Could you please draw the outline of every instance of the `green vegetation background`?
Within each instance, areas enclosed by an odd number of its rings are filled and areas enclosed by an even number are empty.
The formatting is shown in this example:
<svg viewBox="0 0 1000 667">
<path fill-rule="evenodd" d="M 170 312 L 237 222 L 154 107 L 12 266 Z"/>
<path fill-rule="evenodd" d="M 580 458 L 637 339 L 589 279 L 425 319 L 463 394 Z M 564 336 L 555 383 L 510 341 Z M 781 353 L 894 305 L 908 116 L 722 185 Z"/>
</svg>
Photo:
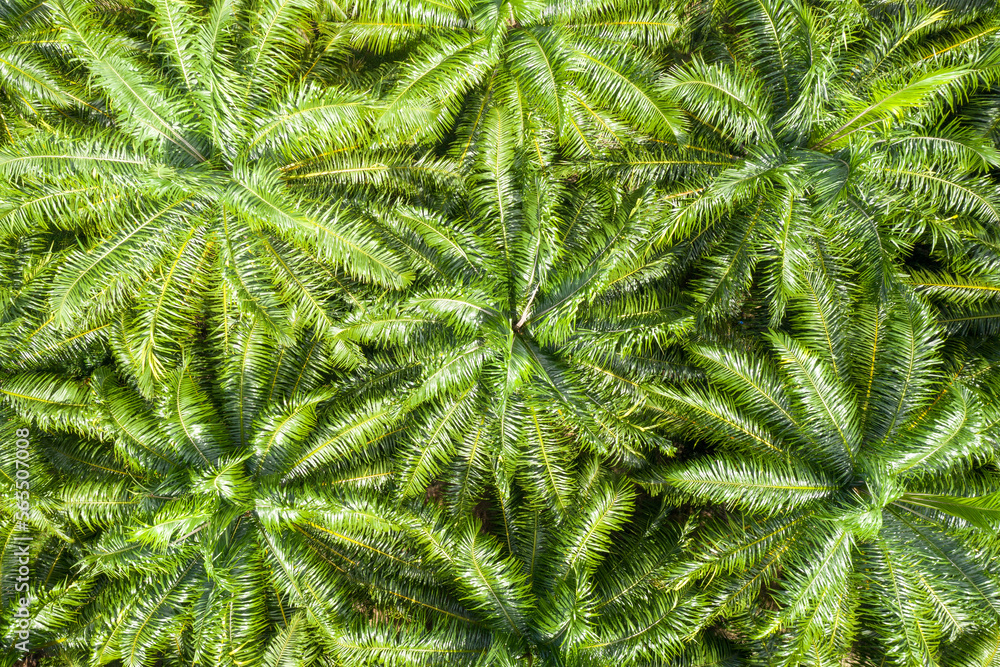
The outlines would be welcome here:
<svg viewBox="0 0 1000 667">
<path fill-rule="evenodd" d="M 993 2 L 520 0 L 0 0 L 0 504 L 2 665 L 18 662 L 16 535 L 30 534 L 31 649 L 22 665 L 675 667 L 757 665 L 1000 666 L 1000 344 L 1000 11 Z M 29 489 L 16 470 L 16 429 L 30 429 Z"/>
</svg>

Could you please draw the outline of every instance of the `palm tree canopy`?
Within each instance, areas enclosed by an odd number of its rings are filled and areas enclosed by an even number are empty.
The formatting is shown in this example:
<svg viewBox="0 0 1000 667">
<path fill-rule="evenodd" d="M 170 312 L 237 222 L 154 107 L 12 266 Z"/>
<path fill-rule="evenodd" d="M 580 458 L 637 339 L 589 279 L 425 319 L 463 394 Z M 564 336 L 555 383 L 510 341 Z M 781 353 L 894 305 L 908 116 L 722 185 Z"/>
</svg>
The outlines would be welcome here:
<svg viewBox="0 0 1000 667">
<path fill-rule="evenodd" d="M 613 172 L 644 180 L 658 179 L 681 204 L 659 232 L 664 241 L 687 240 L 705 259 L 691 285 L 705 317 L 728 317 L 744 303 L 754 283 L 767 296 L 773 325 L 780 323 L 789 296 L 802 289 L 801 281 L 820 254 L 842 259 L 882 292 L 899 281 L 921 284 L 951 299 L 992 298 L 990 271 L 995 264 L 996 224 L 1000 217 L 1000 192 L 987 174 L 998 165 L 998 152 L 968 120 L 954 111 L 966 98 L 990 86 L 997 76 L 996 17 L 990 14 L 953 14 L 929 7 L 859 8 L 855 13 L 839 7 L 763 0 L 757 2 L 719 3 L 711 19 L 726 51 L 707 46 L 687 63 L 675 65 L 661 83 L 663 94 L 691 120 L 686 144 L 640 146 L 611 160 Z M 976 271 L 960 261 L 965 252 L 981 258 Z M 915 262 L 925 248 L 934 262 Z"/>
<path fill-rule="evenodd" d="M 44 635 L 72 647 L 91 647 L 97 659 L 143 665 L 164 654 L 221 664 L 267 664 L 272 654 L 286 649 L 296 656 L 321 649 L 345 664 L 512 664 L 529 654 L 541 665 L 599 665 L 613 655 L 635 663 L 662 655 L 727 657 L 725 645 L 685 646 L 694 617 L 677 590 L 662 590 L 655 582 L 682 556 L 679 525 L 665 523 L 671 508 L 648 497 L 640 498 L 631 482 L 602 470 L 593 456 L 574 476 L 578 511 L 561 516 L 551 513 L 514 479 L 481 517 L 457 520 L 436 504 L 392 501 L 393 494 L 372 494 L 400 483 L 377 455 L 378 440 L 345 423 L 338 405 L 364 388 L 322 386 L 322 364 L 304 344 L 285 353 L 276 369 L 192 359 L 170 373 L 161 393 L 149 401 L 103 368 L 83 382 L 50 374 L 24 373 L 9 378 L 2 393 L 46 432 L 45 464 L 54 477 L 73 476 L 50 511 L 53 524 L 84 543 L 74 548 L 79 570 L 69 581 L 46 592 L 41 602 Z M 322 470 L 308 464 L 325 448 L 333 449 L 351 436 L 357 447 L 337 460 L 326 455 Z M 406 631 L 372 622 L 381 615 L 396 615 Z M 641 601 L 645 611 L 637 617 L 633 604 Z"/>
<path fill-rule="evenodd" d="M 0 541 L 0 634 L 18 650 L 0 652 L 0 665 L 355 667 L 450 665 L 528 667 L 995 666 L 1000 655 L 1000 343 L 1000 87 L 1000 9 L 982 0 L 835 3 L 824 0 L 354 0 L 0 0 Z M 10 553 L 30 533 L 28 567 Z"/>
<path fill-rule="evenodd" d="M 304 6 L 276 3 L 251 16 L 223 0 L 203 10 L 185 3 L 163 2 L 153 8 L 147 43 L 95 20 L 84 2 L 53 2 L 52 17 L 67 47 L 89 73 L 92 91 L 109 107 L 109 127 L 35 135 L 6 149 L 0 158 L 4 179 L 0 234 L 5 240 L 28 238 L 59 252 L 35 272 L 32 299 L 47 299 L 48 309 L 33 308 L 19 331 L 23 349 L 35 348 L 33 336 L 52 343 L 97 332 L 104 341 L 117 340 L 120 355 L 133 360 L 144 377 L 146 390 L 165 376 L 166 362 L 197 334 L 204 308 L 211 309 L 213 327 L 230 327 L 233 311 L 252 312 L 284 342 L 290 342 L 293 330 L 312 327 L 333 342 L 338 304 L 350 299 L 337 283 L 402 287 L 413 277 L 405 259 L 380 243 L 360 181 L 392 170 L 370 151 L 364 158 L 351 148 L 366 142 L 373 109 L 362 92 L 331 85 L 314 73 L 329 55 L 316 44 L 302 41 L 299 30 L 323 15 Z"/>
<path fill-rule="evenodd" d="M 940 640 L 996 625 L 999 582 L 984 550 L 1000 523 L 1000 494 L 996 494 L 996 472 L 984 464 L 996 449 L 997 406 L 974 383 L 964 382 L 962 370 L 942 360 L 940 331 L 928 310 L 906 292 L 877 308 L 858 303 L 855 291 L 816 272 L 805 280 L 810 290 L 790 303 L 794 323 L 790 333 L 774 331 L 767 336 L 766 349 L 743 352 L 730 346 L 707 342 L 689 347 L 692 362 L 704 371 L 704 381 L 662 392 L 662 406 L 680 432 L 711 444 L 717 453 L 664 467 L 656 482 L 694 500 L 721 505 L 734 513 L 707 524 L 693 563 L 680 575 L 687 578 L 726 573 L 709 587 L 715 613 L 747 611 L 749 602 L 766 589 L 777 607 L 746 618 L 770 664 L 810 664 L 809 659 L 840 661 L 850 652 L 885 656 L 893 664 L 914 664 L 935 653 Z"/>
<path fill-rule="evenodd" d="M 527 158 L 541 165 L 558 156 L 591 156 L 638 136 L 675 141 L 683 132 L 684 121 L 656 89 L 658 52 L 666 48 L 679 23 L 671 6 L 643 0 L 617 0 L 613 2 L 568 2 L 564 0 L 466 0 L 431 4 L 416 0 L 389 3 L 374 1 L 359 2 L 344 19 L 346 38 L 353 47 L 392 57 L 385 76 L 386 93 L 379 127 L 402 141 L 433 142 L 448 140 L 459 161 L 468 157 L 479 135 L 489 131 L 487 121 L 491 110 L 506 109 L 517 128 L 518 141 L 529 150 Z"/>
<path fill-rule="evenodd" d="M 671 447 L 656 431 L 658 417 L 645 408 L 647 388 L 672 371 L 668 349 L 691 321 L 682 315 L 680 295 L 670 292 L 670 253 L 652 248 L 649 220 L 660 214 L 657 202 L 644 191 L 621 192 L 602 183 L 570 182 L 525 165 L 529 150 L 517 147 L 515 122 L 502 112 L 491 112 L 485 121 L 491 125 L 463 190 L 450 197 L 444 213 L 415 209 L 410 214 L 428 225 L 426 264 L 413 290 L 349 317 L 343 336 L 377 352 L 378 372 L 394 375 L 399 381 L 386 385 L 386 405 L 394 405 L 400 424 L 400 490 L 404 496 L 420 496 L 435 479 L 446 483 L 456 512 L 474 507 L 497 465 L 519 473 L 535 499 L 560 513 L 571 512 L 575 470 L 582 451 L 589 451 L 625 467 L 638 468 L 653 452 L 670 453 Z"/>
</svg>

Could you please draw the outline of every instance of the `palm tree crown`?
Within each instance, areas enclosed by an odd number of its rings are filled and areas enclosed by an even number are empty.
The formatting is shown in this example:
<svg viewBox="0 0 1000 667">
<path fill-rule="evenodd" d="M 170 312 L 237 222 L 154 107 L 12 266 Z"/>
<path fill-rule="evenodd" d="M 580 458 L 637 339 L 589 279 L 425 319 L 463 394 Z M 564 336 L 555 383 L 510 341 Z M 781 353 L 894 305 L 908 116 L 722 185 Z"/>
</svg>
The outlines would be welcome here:
<svg viewBox="0 0 1000 667">
<path fill-rule="evenodd" d="M 660 232 L 665 239 L 689 240 L 693 251 L 707 257 L 690 285 L 704 316 L 727 317 L 740 307 L 754 284 L 767 296 L 773 324 L 779 324 L 786 301 L 821 253 L 848 263 L 881 290 L 898 281 L 938 284 L 938 291 L 969 297 L 938 280 L 906 276 L 911 269 L 945 271 L 951 283 L 985 287 L 978 294 L 989 293 L 989 270 L 972 277 L 959 259 L 967 251 L 992 262 L 1000 213 L 1000 192 L 986 174 L 998 164 L 997 150 L 953 111 L 965 98 L 997 77 L 997 52 L 987 46 L 994 32 L 992 16 L 958 15 L 924 6 L 897 10 L 872 8 L 846 14 L 838 8 L 773 0 L 720 4 L 717 29 L 727 49 L 724 56 L 711 48 L 672 69 L 662 84 L 665 96 L 692 120 L 686 146 L 646 146 L 612 160 L 639 179 L 661 178 L 671 191 L 684 193 L 679 207 Z M 931 254 L 933 262 L 918 262 L 921 251 Z M 970 280 L 953 279 L 957 272 Z"/>
<path fill-rule="evenodd" d="M 791 333 L 773 332 L 767 338 L 767 352 L 744 352 L 714 343 L 691 346 L 692 361 L 705 372 L 707 384 L 665 391 L 663 407 L 682 432 L 713 444 L 716 454 L 664 467 L 660 482 L 697 501 L 717 503 L 735 512 L 708 525 L 685 577 L 700 577 L 717 572 L 730 574 L 709 586 L 715 613 L 747 610 L 748 603 L 766 590 L 778 608 L 751 614 L 746 621 L 769 664 L 813 664 L 817 661 L 842 661 L 850 651 L 870 657 L 885 655 L 891 664 L 914 665 L 935 654 L 940 640 L 997 624 L 997 578 L 986 562 L 983 548 L 1000 520 L 1000 496 L 993 492 L 996 472 L 979 464 L 996 446 L 990 427 L 997 421 L 996 406 L 941 361 L 939 331 L 927 310 L 906 294 L 883 307 L 865 307 L 817 273 L 807 279 L 811 292 L 793 302 L 795 323 Z"/>
<path fill-rule="evenodd" d="M 397 378 L 380 401 L 379 411 L 400 425 L 399 488 L 405 497 L 420 496 L 434 480 L 445 482 L 455 509 L 470 510 L 485 487 L 495 486 L 493 469 L 518 470 L 534 498 L 560 513 L 572 512 L 573 474 L 581 447 L 626 467 L 640 466 L 652 452 L 670 452 L 669 444 L 656 432 L 656 417 L 645 408 L 647 386 L 671 371 L 667 347 L 687 326 L 665 276 L 669 269 L 666 254 L 651 247 L 648 218 L 658 207 L 643 191 L 619 192 L 602 184 L 568 183 L 530 165 L 526 149 L 517 148 L 516 122 L 497 110 L 485 118 L 490 127 L 464 191 L 451 198 L 444 219 L 416 209 L 413 214 L 444 230 L 426 251 L 427 263 L 414 289 L 400 299 L 389 299 L 349 318 L 343 336 L 379 351 L 377 372 Z"/>
<path fill-rule="evenodd" d="M 412 278 L 404 260 L 378 242 L 371 217 L 352 193 L 351 174 L 367 172 L 350 147 L 364 144 L 371 107 L 362 93 L 325 83 L 315 73 L 326 56 L 318 45 L 301 39 L 299 31 L 319 15 L 305 8 L 274 2 L 248 18 L 246 12 L 222 0 L 203 10 L 185 3 L 161 2 L 154 7 L 148 47 L 128 34 L 95 21 L 83 2 L 53 2 L 53 18 L 69 48 L 89 73 L 93 88 L 111 108 L 113 124 L 106 129 L 33 136 L 0 155 L 0 169 L 6 176 L 0 231 L 6 239 L 34 235 L 60 253 L 35 274 L 34 300 L 48 300 L 49 315 L 39 306 L 18 332 L 21 338 L 59 338 L 60 332 L 72 327 L 70 338 L 87 331 L 117 342 L 118 353 L 134 362 L 147 390 L 166 373 L 166 362 L 196 335 L 206 308 L 215 327 L 231 327 L 233 312 L 253 312 L 281 341 L 290 342 L 293 329 L 311 327 L 331 339 L 340 297 L 337 280 L 400 287 Z M 330 179 L 331 160 L 340 166 L 340 191 Z M 319 164 L 325 165 L 322 183 L 306 172 Z"/>
<path fill-rule="evenodd" d="M 380 127 L 404 141 L 450 140 L 458 158 L 465 159 L 480 133 L 485 132 L 490 109 L 506 109 L 518 129 L 518 141 L 531 150 L 526 156 L 539 164 L 551 163 L 554 155 L 588 156 L 602 153 L 607 145 L 630 140 L 634 134 L 675 141 L 684 124 L 656 89 L 656 53 L 667 46 L 678 23 L 671 8 L 649 1 L 569 2 L 562 0 L 463 1 L 429 6 L 416 0 L 391 3 L 362 1 L 344 21 L 352 45 L 372 51 L 405 54 L 408 60 L 394 62 L 387 72 L 387 92 Z"/>
</svg>

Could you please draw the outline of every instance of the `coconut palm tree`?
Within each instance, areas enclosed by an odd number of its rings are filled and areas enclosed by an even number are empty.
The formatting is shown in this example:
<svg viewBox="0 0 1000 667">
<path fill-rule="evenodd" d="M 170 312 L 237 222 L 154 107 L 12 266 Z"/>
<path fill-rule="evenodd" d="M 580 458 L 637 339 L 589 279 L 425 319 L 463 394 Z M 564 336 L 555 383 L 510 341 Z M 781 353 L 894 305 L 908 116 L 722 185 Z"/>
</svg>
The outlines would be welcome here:
<svg viewBox="0 0 1000 667">
<path fill-rule="evenodd" d="M 693 542 L 692 560 L 676 573 L 680 580 L 714 578 L 706 587 L 708 618 L 720 614 L 733 616 L 742 632 L 755 642 L 759 664 L 803 665 L 836 664 L 849 658 L 861 664 L 937 664 L 943 644 L 997 627 L 1000 604 L 994 541 L 1000 517 L 996 447 L 997 402 L 995 381 L 985 393 L 982 380 L 966 381 L 961 364 L 943 361 L 941 332 L 927 309 L 908 293 L 880 305 L 867 300 L 819 272 L 803 278 L 812 290 L 791 302 L 792 332 L 772 331 L 759 346 L 707 341 L 689 346 L 692 362 L 704 372 L 704 379 L 664 391 L 661 405 L 678 431 L 712 452 L 662 467 L 656 480 L 677 497 L 722 508 Z"/>
</svg>

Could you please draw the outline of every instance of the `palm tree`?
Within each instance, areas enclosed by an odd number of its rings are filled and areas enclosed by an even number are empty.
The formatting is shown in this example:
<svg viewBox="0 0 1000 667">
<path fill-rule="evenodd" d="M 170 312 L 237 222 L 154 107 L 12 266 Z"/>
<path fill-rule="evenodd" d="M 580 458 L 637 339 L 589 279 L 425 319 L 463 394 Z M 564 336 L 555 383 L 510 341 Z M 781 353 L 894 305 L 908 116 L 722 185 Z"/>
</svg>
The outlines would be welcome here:
<svg viewBox="0 0 1000 667">
<path fill-rule="evenodd" d="M 665 102 L 657 87 L 659 53 L 667 48 L 678 23 L 671 5 L 647 0 L 619 0 L 596 3 L 559 0 L 498 2 L 477 0 L 429 5 L 413 0 L 398 2 L 363 1 L 344 13 L 343 27 L 350 45 L 367 53 L 386 54 L 385 104 L 379 127 L 399 141 L 450 145 L 458 161 L 471 160 L 491 110 L 505 108 L 518 128 L 519 141 L 531 149 L 525 156 L 541 166 L 561 157 L 593 156 L 640 136 L 675 142 L 683 132 L 683 121 Z"/>
<path fill-rule="evenodd" d="M 80 92 L 71 81 L 71 69 L 67 61 L 65 48 L 58 36 L 58 31 L 49 20 L 47 9 L 42 3 L 25 0 L 5 0 L 0 6 L 0 145 L 8 144 L 25 131 L 35 127 L 51 128 L 61 116 L 69 117 L 83 109 L 100 114 L 99 110 L 80 97 Z"/>
<path fill-rule="evenodd" d="M 421 497 L 434 482 L 446 485 L 445 501 L 459 514 L 471 510 L 486 487 L 496 487 L 495 466 L 517 475 L 536 501 L 561 514 L 573 511 L 574 473 L 582 452 L 591 452 L 625 468 L 640 466 L 655 452 L 670 453 L 645 405 L 648 384 L 658 384 L 671 370 L 669 346 L 688 325 L 675 289 L 670 253 L 650 248 L 650 221 L 662 212 L 645 190 L 620 192 L 607 183 L 559 179 L 551 171 L 531 166 L 530 149 L 517 146 L 517 121 L 501 110 L 492 110 L 484 120 L 488 129 L 464 190 L 449 198 L 442 213 L 414 209 L 413 215 L 428 224 L 424 238 L 425 276 L 405 293 L 351 314 L 344 322 L 342 336 L 372 351 L 373 367 L 363 372 L 387 378 L 377 405 L 358 407 L 357 422 L 375 414 L 397 433 L 397 488 L 404 497 Z"/>
<path fill-rule="evenodd" d="M 706 621 L 716 615 L 734 616 L 747 637 L 757 640 L 757 661 L 772 665 L 838 664 L 849 658 L 863 664 L 936 665 L 941 646 L 959 636 L 995 629 L 1000 611 L 1000 591 L 992 544 L 1000 518 L 994 430 L 998 418 L 995 381 L 987 389 L 963 378 L 962 365 L 942 361 L 940 332 L 928 310 L 906 292 L 879 306 L 867 300 L 817 272 L 803 278 L 811 291 L 792 302 L 792 334 L 773 330 L 760 349 L 719 341 L 691 345 L 688 352 L 705 379 L 663 392 L 662 407 L 679 433 L 709 448 L 712 453 L 662 467 L 655 479 L 678 498 L 721 508 L 693 542 L 692 560 L 674 575 L 681 581 L 717 577 L 706 585 Z"/>
<path fill-rule="evenodd" d="M 696 601 L 657 583 L 682 554 L 678 546 L 680 525 L 667 519 L 670 509 L 647 498 L 639 500 L 631 483 L 602 472 L 594 464 L 578 476 L 578 511 L 562 520 L 523 496 L 505 506 L 499 498 L 484 522 L 478 519 L 453 520 L 436 508 L 422 511 L 439 530 L 414 539 L 425 554 L 419 565 L 385 562 L 378 572 L 387 585 L 423 601 L 429 598 L 414 594 L 431 582 L 439 589 L 436 606 L 410 605 L 393 625 L 374 623 L 372 618 L 359 618 L 338 628 L 328 645 L 331 654 L 347 665 L 504 665 L 573 666 L 670 664 L 675 665 L 736 665 L 740 657 L 720 638 L 695 638 Z"/>
<path fill-rule="evenodd" d="M 394 171 L 394 164 L 375 151 L 368 151 L 372 101 L 361 91 L 326 81 L 337 51 L 308 28 L 326 15 L 308 3 L 265 2 L 252 5 L 219 0 L 203 8 L 183 2 L 156 2 L 148 21 L 134 27 L 138 9 L 120 8 L 111 19 L 104 4 L 69 0 L 50 3 L 60 42 L 86 72 L 93 93 L 105 104 L 112 123 L 35 134 L 7 147 L 0 154 L 0 238 L 5 244 L 30 248 L 30 279 L 17 294 L 23 302 L 21 319 L 8 325 L 21 346 L 10 355 L 27 362 L 32 350 L 72 347 L 84 340 L 100 339 L 137 369 L 145 393 L 165 377 L 183 347 L 212 328 L 231 328 L 237 312 L 252 313 L 283 342 L 291 342 L 293 332 L 308 328 L 332 340 L 336 319 L 366 287 L 399 288 L 412 278 L 404 259 L 379 241 L 368 185 Z M 421 166 L 406 158 L 396 171 L 417 174 Z M 382 187 L 383 203 L 397 191 Z M 323 165 L 323 176 L 306 172 Z M 131 21 L 130 32 L 114 27 Z"/>
<path fill-rule="evenodd" d="M 489 495 L 477 516 L 454 517 L 437 503 L 394 501 L 392 468 L 376 456 L 345 456 L 302 474 L 303 464 L 321 447 L 348 437 L 384 440 L 384 431 L 367 437 L 342 419 L 343 406 L 375 391 L 351 382 L 328 387 L 315 343 L 301 343 L 285 351 L 275 368 L 269 355 L 211 361 L 193 358 L 171 372 L 161 392 L 150 402 L 104 367 L 83 381 L 33 371 L 9 377 L 0 391 L 9 407 L 45 436 L 44 465 L 52 470 L 52 522 L 66 531 L 59 547 L 73 551 L 74 572 L 32 591 L 40 599 L 31 643 L 63 657 L 139 666 L 167 662 L 278 665 L 322 652 L 336 665 L 517 664 L 527 658 L 534 665 L 641 665 L 676 657 L 677 664 L 730 665 L 736 656 L 721 640 L 691 641 L 695 606 L 681 592 L 658 584 L 681 557 L 681 524 L 670 520 L 671 507 L 639 494 L 629 481 L 601 469 L 597 457 L 589 457 L 574 475 L 576 512 L 558 515 L 531 501 L 531 493 L 512 479 L 513 498 Z M 251 352 L 252 328 L 246 327 L 238 344 Z"/>
<path fill-rule="evenodd" d="M 16 428 L 32 430 L 32 644 L 51 664 L 603 667 L 782 665 L 991 665 L 1000 651 L 1000 578 L 996 573 L 1000 499 L 995 426 L 1000 423 L 1000 250 L 996 91 L 1000 11 L 983 3 L 853 5 L 780 0 L 662 3 L 649 0 L 357 0 L 0 1 L 0 541 L 16 529 Z M 4 640 L 11 640 L 13 569 L 0 563 Z"/>
<path fill-rule="evenodd" d="M 662 83 L 664 95 L 691 120 L 687 147 L 642 147 L 610 157 L 611 168 L 636 180 L 659 180 L 668 193 L 681 193 L 676 211 L 657 232 L 665 242 L 687 241 L 693 253 L 704 258 L 690 285 L 705 317 L 726 317 L 738 311 L 753 286 L 767 299 L 773 326 L 780 323 L 788 296 L 801 290 L 804 276 L 813 262 L 838 260 L 857 269 L 884 294 L 896 282 L 924 283 L 942 293 L 994 295 L 986 268 L 971 275 L 960 259 L 967 252 L 995 265 L 1000 192 L 987 174 L 999 164 L 996 150 L 971 123 L 954 112 L 965 99 L 988 87 L 998 72 L 995 52 L 988 46 L 1000 26 L 996 12 L 952 13 L 929 6 L 873 4 L 864 8 L 842 3 L 816 5 L 792 0 L 711 3 L 710 15 L 694 19 L 708 23 L 710 37 L 688 62 L 673 66 Z M 919 270 L 951 276 L 938 281 Z"/>
<path fill-rule="evenodd" d="M 73 553 L 74 575 L 47 585 L 32 581 L 39 601 L 31 644 L 64 656 L 148 666 L 164 659 L 224 665 L 268 664 L 290 641 L 306 652 L 316 650 L 314 626 L 325 627 L 370 599 L 369 588 L 380 586 L 364 554 L 404 548 L 405 535 L 388 536 L 388 526 L 401 530 L 401 511 L 379 501 L 383 467 L 378 461 L 344 460 L 340 477 L 330 465 L 320 478 L 288 485 L 284 482 L 310 438 L 336 428 L 338 392 L 323 384 L 330 370 L 320 340 L 285 348 L 280 359 L 223 355 L 216 361 L 191 358 L 171 372 L 150 401 L 105 366 L 82 380 L 50 373 L 26 372 L 6 377 L 0 392 L 7 406 L 45 438 L 36 466 L 51 470 L 51 488 L 35 487 L 50 506 L 53 521 Z M 254 335 L 253 326 L 237 328 L 237 344 L 246 351 Z M 308 639 L 288 637 L 308 629 Z M 350 565 L 373 580 L 366 584 Z"/>
</svg>

